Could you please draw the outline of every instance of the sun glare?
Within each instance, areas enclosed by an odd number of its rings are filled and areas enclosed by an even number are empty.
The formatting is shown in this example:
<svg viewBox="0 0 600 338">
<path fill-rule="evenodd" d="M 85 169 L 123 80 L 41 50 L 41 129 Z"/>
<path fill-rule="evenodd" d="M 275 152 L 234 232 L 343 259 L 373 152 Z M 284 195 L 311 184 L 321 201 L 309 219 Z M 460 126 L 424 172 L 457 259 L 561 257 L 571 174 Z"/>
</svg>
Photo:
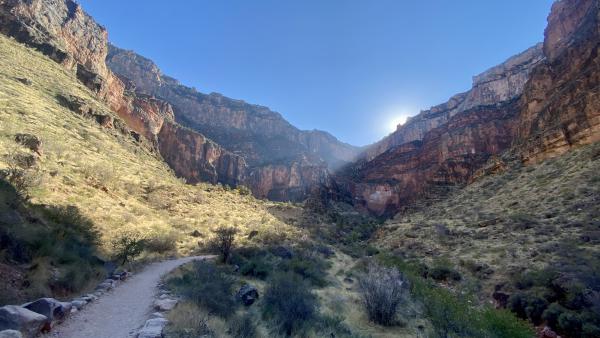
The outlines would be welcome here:
<svg viewBox="0 0 600 338">
<path fill-rule="evenodd" d="M 396 116 L 390 120 L 388 127 L 388 131 L 392 132 L 396 130 L 398 125 L 402 125 L 405 124 L 408 118 L 408 115 L 404 114 L 402 115 L 400 115 Z"/>
</svg>

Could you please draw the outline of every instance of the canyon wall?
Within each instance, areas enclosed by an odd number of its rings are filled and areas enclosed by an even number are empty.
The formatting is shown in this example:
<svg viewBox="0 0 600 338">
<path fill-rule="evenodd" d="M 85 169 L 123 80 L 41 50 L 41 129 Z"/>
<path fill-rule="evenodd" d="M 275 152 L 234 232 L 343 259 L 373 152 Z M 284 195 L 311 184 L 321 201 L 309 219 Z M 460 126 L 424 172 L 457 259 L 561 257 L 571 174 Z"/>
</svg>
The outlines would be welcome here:
<svg viewBox="0 0 600 338">
<path fill-rule="evenodd" d="M 531 71 L 544 60 L 543 45 L 540 43 L 524 52 L 510 58 L 503 63 L 473 77 L 473 86 L 469 91 L 455 95 L 446 102 L 426 110 L 411 118 L 403 125 L 399 125 L 396 131 L 368 148 L 361 156 L 364 160 L 370 160 L 395 146 L 417 140 L 422 140 L 429 131 L 446 123 L 455 115 L 478 106 L 492 105 L 512 100 L 519 97 L 522 93 L 525 85 L 529 78 Z"/>
<path fill-rule="evenodd" d="M 524 163 L 537 162 L 563 153 L 574 147 L 600 141 L 600 3 L 595 0 L 562 0 L 554 3 L 548 19 L 544 42 L 473 78 L 473 88 L 469 91 L 455 96 L 445 103 L 422 112 L 386 138 L 367 149 L 355 164 L 345 167 L 336 177 L 340 184 L 353 198 L 356 206 L 380 215 L 390 215 L 425 195 L 437 186 L 467 183 L 489 168 L 493 171 L 503 166 L 496 156 L 509 149 L 521 157 Z"/>
<path fill-rule="evenodd" d="M 316 188 L 329 181 L 329 171 L 351 162 L 359 152 L 358 148 L 342 143 L 330 134 L 318 130 L 302 131 L 291 125 L 279 114 L 263 106 L 250 104 L 240 100 L 235 100 L 216 93 L 204 94 L 183 85 L 176 80 L 163 74 L 154 62 L 134 52 L 111 46 L 107 61 L 111 69 L 121 77 L 130 80 L 138 92 L 158 97 L 172 104 L 176 121 L 190 129 L 200 132 L 236 155 L 243 157 L 248 166 L 248 181 L 244 183 L 249 186 L 257 197 L 279 200 L 302 200 Z"/>
<path fill-rule="evenodd" d="M 74 73 L 80 81 L 90 89 L 127 123 L 127 127 L 148 139 L 172 168 L 180 175 L 185 177 L 191 182 L 203 180 L 215 183 L 236 184 L 244 179 L 246 167 L 244 159 L 229 152 L 199 133 L 177 126 L 172 107 L 168 102 L 136 91 L 132 83 L 122 80 L 107 67 L 106 60 L 108 53 L 108 35 L 106 29 L 95 22 L 76 2 L 69 0 L 0 0 L 0 32 L 38 50 Z"/>
<path fill-rule="evenodd" d="M 555 2 L 548 20 L 548 25 L 545 31 L 544 50 L 547 58 L 540 66 L 536 67 L 524 91 L 519 126 L 514 145 L 521 149 L 525 163 L 535 162 L 564 153 L 575 146 L 600 141 L 600 15 L 599 2 L 594 0 L 564 0 Z"/>
</svg>

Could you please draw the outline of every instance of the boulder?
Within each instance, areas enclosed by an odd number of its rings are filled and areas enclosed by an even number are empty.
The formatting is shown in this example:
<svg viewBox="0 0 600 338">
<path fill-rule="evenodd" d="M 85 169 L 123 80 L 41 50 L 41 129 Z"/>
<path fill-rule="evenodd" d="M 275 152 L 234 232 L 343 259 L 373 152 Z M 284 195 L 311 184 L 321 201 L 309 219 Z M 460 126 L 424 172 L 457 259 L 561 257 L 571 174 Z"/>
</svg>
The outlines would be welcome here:
<svg viewBox="0 0 600 338">
<path fill-rule="evenodd" d="M 259 297 L 259 294 L 257 289 L 253 286 L 249 284 L 244 284 L 236 294 L 236 298 L 241 301 L 244 305 L 249 306 L 253 304 Z"/>
<path fill-rule="evenodd" d="M 168 320 L 161 318 L 153 318 L 155 319 L 150 319 L 146 321 L 143 328 L 138 332 L 138 338 L 159 338 L 163 337 L 162 333 L 165 326 L 168 324 Z"/>
<path fill-rule="evenodd" d="M 47 317 L 20 306 L 8 305 L 0 308 L 0 330 L 18 330 L 26 337 L 35 337 L 41 330 L 47 321 Z"/>
<path fill-rule="evenodd" d="M 47 317 L 46 326 L 47 331 L 51 328 L 52 322 L 64 320 L 70 313 L 72 307 L 72 303 L 62 302 L 52 298 L 41 298 L 35 301 L 24 305 L 25 308 L 37 313 L 43 315 Z"/>
<path fill-rule="evenodd" d="M 23 338 L 22 334 L 18 331 L 14 330 L 3 330 L 5 331 L 0 331 L 0 338 Z"/>
<path fill-rule="evenodd" d="M 178 301 L 174 299 L 170 299 L 166 298 L 167 299 L 159 299 L 154 302 L 154 308 L 159 311 L 163 312 L 172 310 L 176 305 Z"/>
</svg>

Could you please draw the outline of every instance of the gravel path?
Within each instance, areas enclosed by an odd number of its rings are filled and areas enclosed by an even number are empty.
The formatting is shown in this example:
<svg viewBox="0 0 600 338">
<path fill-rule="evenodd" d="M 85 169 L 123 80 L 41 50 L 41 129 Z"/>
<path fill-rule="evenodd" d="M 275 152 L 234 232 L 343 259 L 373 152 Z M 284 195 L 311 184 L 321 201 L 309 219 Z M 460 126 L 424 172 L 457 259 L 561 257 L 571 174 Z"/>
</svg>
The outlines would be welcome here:
<svg viewBox="0 0 600 338">
<path fill-rule="evenodd" d="M 162 276 L 177 267 L 193 260 L 205 259 L 210 256 L 198 256 L 154 263 L 150 264 L 141 272 L 135 274 L 125 282 L 105 294 L 96 301 L 89 304 L 83 309 L 72 316 L 62 324 L 54 328 L 49 337 L 74 338 L 123 338 L 132 337 L 136 330 L 143 325 L 152 311 L 152 305 L 155 299 L 158 284 Z"/>
</svg>

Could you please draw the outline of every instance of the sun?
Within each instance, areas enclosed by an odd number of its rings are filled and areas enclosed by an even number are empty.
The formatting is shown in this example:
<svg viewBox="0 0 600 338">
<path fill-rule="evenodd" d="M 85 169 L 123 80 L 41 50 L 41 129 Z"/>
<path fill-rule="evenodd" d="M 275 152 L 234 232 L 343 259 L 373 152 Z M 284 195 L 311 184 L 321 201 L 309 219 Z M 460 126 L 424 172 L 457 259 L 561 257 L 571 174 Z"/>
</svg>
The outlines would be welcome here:
<svg viewBox="0 0 600 338">
<path fill-rule="evenodd" d="M 396 130 L 398 125 L 404 125 L 406 122 L 408 118 L 408 115 L 404 114 L 400 115 L 398 115 L 394 117 L 389 121 L 388 128 L 389 131 L 392 132 Z"/>
</svg>

